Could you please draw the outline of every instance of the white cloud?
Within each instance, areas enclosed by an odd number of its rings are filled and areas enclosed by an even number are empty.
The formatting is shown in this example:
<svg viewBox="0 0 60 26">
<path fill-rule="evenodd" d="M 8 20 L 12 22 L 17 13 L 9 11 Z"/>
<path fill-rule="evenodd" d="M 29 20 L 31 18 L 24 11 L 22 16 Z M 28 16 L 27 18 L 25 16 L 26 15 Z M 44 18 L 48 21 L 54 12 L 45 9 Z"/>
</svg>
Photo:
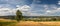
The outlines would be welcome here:
<svg viewBox="0 0 60 26">
<path fill-rule="evenodd" d="M 19 6 L 15 9 L 13 9 L 5 7 L 1 7 L 0 10 L 0 16 L 12 15 L 15 15 L 16 11 L 18 10 L 22 11 L 23 15 L 28 15 L 30 13 L 28 13 L 30 9 L 30 6 L 26 5 L 22 6 Z"/>
<path fill-rule="evenodd" d="M 58 12 L 59 9 L 58 9 L 57 5 L 53 4 L 49 5 L 45 4 L 47 5 L 44 4 L 40 5 L 42 4 L 38 5 L 40 4 L 34 4 L 33 3 L 32 7 L 31 11 L 32 9 L 31 14 L 33 12 L 32 16 L 33 15 L 35 15 L 34 13 L 36 13 L 37 15 L 50 15 L 55 13 Z M 37 13 L 35 12 L 39 12 L 39 14 Z M 41 13 L 42 11 L 42 14 Z"/>
<path fill-rule="evenodd" d="M 27 5 L 19 6 L 20 5 L 16 6 L 19 8 L 16 9 L 22 11 L 23 15 L 28 15 L 29 13 L 27 12 L 29 12 L 31 7 Z"/>
<path fill-rule="evenodd" d="M 19 8 L 16 8 L 22 11 L 28 11 L 30 8 L 30 6 L 26 5 L 22 6 L 19 6 L 21 7 L 17 6 Z"/>
<path fill-rule="evenodd" d="M 60 5 L 60 1 L 58 1 L 58 5 Z"/>
<path fill-rule="evenodd" d="M 22 11 L 23 15 L 25 15 L 25 16 L 41 16 L 41 15 L 50 15 L 50 14 L 53 14 L 57 12 L 60 12 L 60 8 L 57 8 L 58 7 L 53 5 L 53 7 L 51 7 L 52 5 L 50 6 L 52 9 L 55 9 L 55 10 L 48 10 L 50 8 L 48 7 L 49 5 L 45 5 L 43 7 L 45 10 L 36 10 L 36 11 L 31 11 L 32 10 L 31 7 L 27 5 L 19 6 L 18 4 L 16 7 L 17 7 L 17 9 L 11 9 L 11 8 L 8 8 L 7 7 L 5 8 L 5 7 L 0 8 L 0 17 L 1 15 L 4 16 L 4 15 L 15 15 L 16 10 L 18 10 L 19 9 L 20 11 Z M 40 13 L 37 13 L 37 12 L 40 12 Z M 42 11 L 43 13 L 41 14 Z M 42 6 L 41 6 L 42 7 Z M 34 10 L 35 10 L 35 9 Z"/>
<path fill-rule="evenodd" d="M 56 9 L 59 10 L 60 10 L 60 6 L 59 8 Z"/>
<path fill-rule="evenodd" d="M 0 16 L 4 16 L 11 15 L 15 15 L 15 12 L 16 10 L 8 8 L 0 8 Z"/>
<path fill-rule="evenodd" d="M 51 15 L 54 14 L 52 15 L 59 13 L 60 12 L 60 8 L 55 9 L 57 10 L 47 10 L 44 15 Z"/>
<path fill-rule="evenodd" d="M 52 12 L 48 10 L 46 12 L 48 13 Z"/>
</svg>

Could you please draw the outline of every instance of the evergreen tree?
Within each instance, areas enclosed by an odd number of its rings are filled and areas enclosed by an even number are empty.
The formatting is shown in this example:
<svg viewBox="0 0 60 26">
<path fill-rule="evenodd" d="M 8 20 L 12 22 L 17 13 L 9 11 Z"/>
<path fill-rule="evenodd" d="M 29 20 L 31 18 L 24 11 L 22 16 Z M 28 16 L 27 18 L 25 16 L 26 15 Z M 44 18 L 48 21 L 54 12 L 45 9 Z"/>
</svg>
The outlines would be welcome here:
<svg viewBox="0 0 60 26">
<path fill-rule="evenodd" d="M 17 10 L 16 13 L 16 17 L 14 18 L 18 21 L 22 20 L 22 15 L 21 11 Z"/>
</svg>

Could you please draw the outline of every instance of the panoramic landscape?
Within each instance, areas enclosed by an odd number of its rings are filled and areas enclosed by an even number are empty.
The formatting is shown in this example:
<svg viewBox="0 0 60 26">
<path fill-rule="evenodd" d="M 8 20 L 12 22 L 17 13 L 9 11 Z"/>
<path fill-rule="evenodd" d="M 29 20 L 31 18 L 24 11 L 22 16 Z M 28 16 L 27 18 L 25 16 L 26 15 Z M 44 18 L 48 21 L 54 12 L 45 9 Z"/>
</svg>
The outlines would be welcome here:
<svg viewBox="0 0 60 26">
<path fill-rule="evenodd" d="M 0 0 L 0 26 L 60 26 L 60 0 Z"/>
</svg>

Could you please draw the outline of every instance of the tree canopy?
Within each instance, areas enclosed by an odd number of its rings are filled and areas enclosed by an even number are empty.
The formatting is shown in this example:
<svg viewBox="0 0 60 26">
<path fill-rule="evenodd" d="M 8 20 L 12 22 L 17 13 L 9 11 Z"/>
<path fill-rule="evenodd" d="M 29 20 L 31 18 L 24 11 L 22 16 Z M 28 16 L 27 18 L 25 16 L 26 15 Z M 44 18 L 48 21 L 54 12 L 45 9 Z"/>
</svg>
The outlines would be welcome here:
<svg viewBox="0 0 60 26">
<path fill-rule="evenodd" d="M 22 12 L 19 10 L 16 11 L 16 17 L 14 18 L 18 21 L 22 20 Z"/>
</svg>

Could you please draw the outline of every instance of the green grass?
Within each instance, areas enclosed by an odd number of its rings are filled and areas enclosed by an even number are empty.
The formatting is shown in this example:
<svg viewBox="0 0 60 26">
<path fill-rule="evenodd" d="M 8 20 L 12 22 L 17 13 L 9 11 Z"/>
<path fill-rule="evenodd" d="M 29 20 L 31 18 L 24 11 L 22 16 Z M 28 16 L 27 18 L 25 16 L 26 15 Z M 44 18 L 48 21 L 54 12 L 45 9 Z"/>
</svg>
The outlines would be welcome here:
<svg viewBox="0 0 60 26">
<path fill-rule="evenodd" d="M 12 26 L 13 23 L 14 26 L 15 22 L 0 22 L 0 26 Z"/>
<path fill-rule="evenodd" d="M 0 26 L 16 26 L 14 25 L 18 22 L 17 21 L 5 19 L 1 20 L 0 21 Z"/>
</svg>

